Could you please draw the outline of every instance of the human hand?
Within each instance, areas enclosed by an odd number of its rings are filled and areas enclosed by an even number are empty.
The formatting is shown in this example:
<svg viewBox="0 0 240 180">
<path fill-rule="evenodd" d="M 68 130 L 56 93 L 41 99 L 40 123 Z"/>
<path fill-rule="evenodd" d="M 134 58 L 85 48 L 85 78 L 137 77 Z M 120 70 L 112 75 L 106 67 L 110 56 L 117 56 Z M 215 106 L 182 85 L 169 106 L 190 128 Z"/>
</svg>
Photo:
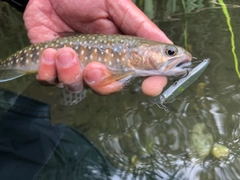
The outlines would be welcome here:
<svg viewBox="0 0 240 180">
<path fill-rule="evenodd" d="M 98 0 L 100 1 L 90 0 L 86 1 L 82 0 L 30 0 L 24 14 L 25 25 L 28 31 L 28 35 L 32 43 L 35 43 L 52 39 L 58 37 L 58 32 L 72 32 L 105 34 L 126 34 L 138 36 L 167 43 L 172 43 L 160 29 L 152 22 L 147 18 L 145 14 L 138 9 L 130 0 L 117 0 L 113 1 L 109 0 Z M 107 67 L 99 63 L 90 63 L 85 67 L 83 73 L 79 63 L 77 55 L 71 48 L 63 48 L 59 50 L 49 49 L 45 50 L 42 56 L 37 78 L 41 83 L 55 84 L 57 79 L 69 89 L 75 91 L 81 90 L 82 86 L 82 77 L 91 89 L 100 94 L 107 94 L 118 91 L 124 86 L 116 81 L 106 86 L 101 86 L 102 77 L 108 73 Z M 142 89 L 144 93 L 151 96 L 158 95 L 166 84 L 168 78 L 160 76 L 147 77 L 143 82 Z"/>
</svg>

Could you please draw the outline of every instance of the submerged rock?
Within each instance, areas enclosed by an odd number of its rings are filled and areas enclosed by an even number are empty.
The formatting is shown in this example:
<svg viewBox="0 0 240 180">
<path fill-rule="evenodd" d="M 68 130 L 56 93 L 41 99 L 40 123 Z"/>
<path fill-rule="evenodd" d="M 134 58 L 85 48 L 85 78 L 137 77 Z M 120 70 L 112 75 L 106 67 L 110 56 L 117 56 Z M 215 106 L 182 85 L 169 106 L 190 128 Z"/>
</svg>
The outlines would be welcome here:
<svg viewBox="0 0 240 180">
<path fill-rule="evenodd" d="M 212 149 L 212 154 L 215 158 L 220 159 L 224 159 L 228 157 L 229 155 L 229 150 L 226 146 L 216 143 L 215 143 Z"/>
<path fill-rule="evenodd" d="M 198 161 L 202 162 L 210 153 L 212 149 L 213 145 L 213 139 L 212 134 L 208 132 L 207 127 L 202 123 L 198 123 L 193 127 L 190 138 L 190 155 L 192 159 L 192 161 L 194 161 L 198 162 Z"/>
</svg>

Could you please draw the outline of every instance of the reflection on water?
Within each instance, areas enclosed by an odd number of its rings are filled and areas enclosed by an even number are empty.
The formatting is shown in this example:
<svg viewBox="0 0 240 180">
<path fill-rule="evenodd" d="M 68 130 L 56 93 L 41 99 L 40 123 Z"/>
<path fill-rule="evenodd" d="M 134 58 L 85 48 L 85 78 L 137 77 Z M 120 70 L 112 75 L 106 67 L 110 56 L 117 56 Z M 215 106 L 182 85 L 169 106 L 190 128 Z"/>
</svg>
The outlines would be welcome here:
<svg viewBox="0 0 240 180">
<path fill-rule="evenodd" d="M 167 35 L 177 44 L 183 46 L 192 52 L 193 56 L 199 59 L 210 58 L 211 62 L 207 69 L 199 79 L 172 102 L 167 105 L 169 113 L 150 103 L 147 97 L 141 93 L 140 88 L 141 79 L 134 80 L 132 84 L 119 93 L 108 96 L 98 96 L 89 90 L 85 99 L 79 105 L 68 107 L 59 105 L 59 92 L 57 88 L 42 87 L 34 80 L 35 76 L 26 76 L 16 81 L 0 84 L 1 87 L 11 89 L 33 98 L 46 102 L 51 105 L 53 123 L 63 123 L 71 125 L 81 130 L 111 162 L 118 169 L 113 176 L 126 179 L 138 178 L 147 179 L 239 179 L 240 153 L 240 114 L 239 110 L 240 104 L 240 87 L 233 56 L 229 28 L 226 23 L 226 18 L 222 11 L 221 6 L 215 1 L 202 0 L 190 1 L 177 1 L 173 0 L 159 1 L 136 1 Z M 240 38 L 239 27 L 240 5 L 238 1 L 224 0 L 227 5 L 235 38 L 236 53 L 239 57 L 240 43 L 236 40 Z M 20 50 L 23 41 L 17 37 L 12 40 L 10 34 L 6 34 L 8 27 L 0 27 L 0 35 L 5 39 L 0 39 L 1 47 L 8 42 L 14 40 Z M 214 144 L 222 145 L 229 150 L 227 157 L 219 159 L 210 153 Z M 196 143 L 195 137 L 202 148 L 209 148 L 203 157 L 197 153 L 193 156 L 198 161 L 192 161 L 192 143 Z M 6 51 L 1 51 L 1 58 L 15 51 L 10 43 Z M 0 24 L 8 22 L 4 15 L 0 19 Z M 200 130 L 197 134 L 195 129 L 200 123 Z M 27 39 L 24 39 L 24 45 L 26 45 Z M 193 137 L 194 131 L 197 136 Z M 18 30 L 19 33 L 25 33 Z"/>
</svg>

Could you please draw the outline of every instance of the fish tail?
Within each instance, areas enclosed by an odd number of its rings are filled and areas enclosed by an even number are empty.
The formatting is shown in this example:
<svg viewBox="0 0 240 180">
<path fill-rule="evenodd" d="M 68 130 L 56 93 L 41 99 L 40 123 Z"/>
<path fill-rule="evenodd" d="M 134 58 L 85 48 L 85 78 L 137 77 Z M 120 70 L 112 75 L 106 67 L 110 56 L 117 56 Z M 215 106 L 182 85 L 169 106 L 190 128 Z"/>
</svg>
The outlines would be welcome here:
<svg viewBox="0 0 240 180">
<path fill-rule="evenodd" d="M 0 69 L 0 83 L 2 82 L 6 82 L 20 77 L 26 74 L 26 72 L 22 71 L 14 70 L 10 70 Z"/>
</svg>

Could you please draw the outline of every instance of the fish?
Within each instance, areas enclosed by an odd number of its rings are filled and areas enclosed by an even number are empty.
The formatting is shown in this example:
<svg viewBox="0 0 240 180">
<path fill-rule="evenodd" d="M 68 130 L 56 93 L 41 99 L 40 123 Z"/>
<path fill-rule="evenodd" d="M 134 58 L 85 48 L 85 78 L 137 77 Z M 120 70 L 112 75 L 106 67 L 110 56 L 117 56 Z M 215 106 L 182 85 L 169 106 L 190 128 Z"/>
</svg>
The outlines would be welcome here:
<svg viewBox="0 0 240 180">
<path fill-rule="evenodd" d="M 0 82 L 4 82 L 9 81 L 30 73 L 37 73 L 41 55 L 46 48 L 50 48 L 59 49 L 65 47 L 69 47 L 74 49 L 78 55 L 82 69 L 90 62 L 99 62 L 105 65 L 110 71 L 112 76 L 112 80 L 122 81 L 123 83 L 134 77 L 143 76 L 163 75 L 164 76 L 177 76 L 185 74 L 189 69 L 189 65 L 191 65 L 192 55 L 182 47 L 171 44 L 167 44 L 134 36 L 122 35 L 111 35 L 89 34 L 82 34 L 59 38 L 52 40 L 31 45 L 20 50 L 5 59 L 0 61 Z"/>
</svg>

